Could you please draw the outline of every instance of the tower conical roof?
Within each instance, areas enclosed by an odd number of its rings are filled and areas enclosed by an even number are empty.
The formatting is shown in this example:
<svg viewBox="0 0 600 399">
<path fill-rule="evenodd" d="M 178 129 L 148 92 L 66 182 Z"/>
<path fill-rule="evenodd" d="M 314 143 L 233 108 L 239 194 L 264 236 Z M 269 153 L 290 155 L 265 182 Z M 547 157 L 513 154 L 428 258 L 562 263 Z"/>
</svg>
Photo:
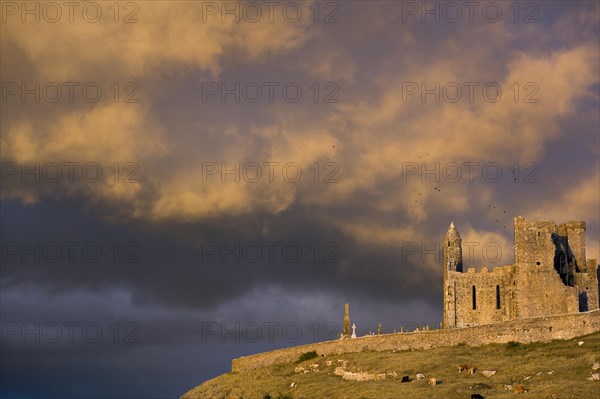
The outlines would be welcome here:
<svg viewBox="0 0 600 399">
<path fill-rule="evenodd" d="M 460 236 L 453 222 L 451 222 L 451 223 L 446 234 L 447 237 L 454 236 L 460 238 Z"/>
</svg>

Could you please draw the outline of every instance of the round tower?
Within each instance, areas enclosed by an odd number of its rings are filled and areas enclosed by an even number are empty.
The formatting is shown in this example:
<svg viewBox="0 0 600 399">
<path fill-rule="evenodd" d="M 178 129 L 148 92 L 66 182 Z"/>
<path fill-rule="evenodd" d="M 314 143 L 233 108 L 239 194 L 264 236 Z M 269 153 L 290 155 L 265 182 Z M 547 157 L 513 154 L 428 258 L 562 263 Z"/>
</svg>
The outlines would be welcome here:
<svg viewBox="0 0 600 399">
<path fill-rule="evenodd" d="M 447 271 L 453 271 L 462 272 L 462 240 L 452 221 L 444 238 L 444 277 L 447 277 Z"/>
<path fill-rule="evenodd" d="M 453 276 L 449 276 L 449 272 L 462 272 L 462 240 L 453 223 L 451 223 L 447 232 L 444 238 L 443 246 L 444 258 L 444 289 L 443 324 L 444 328 L 451 328 L 456 327 L 456 283 Z"/>
</svg>

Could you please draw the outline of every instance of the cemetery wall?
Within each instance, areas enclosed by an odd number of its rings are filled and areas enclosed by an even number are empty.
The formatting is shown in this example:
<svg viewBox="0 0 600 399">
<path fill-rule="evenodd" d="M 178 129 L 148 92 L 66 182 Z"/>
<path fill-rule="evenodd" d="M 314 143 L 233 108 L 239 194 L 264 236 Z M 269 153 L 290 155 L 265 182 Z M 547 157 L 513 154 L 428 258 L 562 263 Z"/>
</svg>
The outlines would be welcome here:
<svg viewBox="0 0 600 399">
<path fill-rule="evenodd" d="M 301 354 L 315 350 L 319 356 L 323 355 L 327 356 L 371 350 L 377 351 L 404 350 L 419 350 L 458 345 L 463 343 L 472 346 L 478 346 L 490 343 L 503 343 L 514 341 L 522 343 L 539 342 L 547 342 L 551 340 L 564 340 L 589 334 L 600 330 L 600 310 L 596 309 L 588 312 L 506 321 L 492 324 L 461 328 L 454 328 L 414 332 L 409 332 L 340 339 L 272 351 L 239 358 L 232 361 L 232 371 L 237 372 L 279 364 L 295 362 Z"/>
</svg>

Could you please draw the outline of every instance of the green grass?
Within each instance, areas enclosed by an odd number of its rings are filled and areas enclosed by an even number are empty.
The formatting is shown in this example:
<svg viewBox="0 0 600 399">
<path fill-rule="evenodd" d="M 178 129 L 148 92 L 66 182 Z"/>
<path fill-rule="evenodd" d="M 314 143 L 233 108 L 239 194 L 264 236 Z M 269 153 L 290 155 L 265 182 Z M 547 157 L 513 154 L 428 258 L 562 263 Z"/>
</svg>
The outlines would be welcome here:
<svg viewBox="0 0 600 399">
<path fill-rule="evenodd" d="M 499 399 L 521 397 L 530 399 L 559 398 L 596 399 L 600 390 L 600 382 L 585 380 L 592 374 L 591 365 L 595 362 L 600 362 L 600 332 L 586 336 L 570 340 L 545 343 L 520 344 L 514 343 L 485 345 L 480 347 L 458 346 L 425 350 L 390 352 L 369 351 L 320 357 L 305 362 L 271 366 L 246 372 L 228 373 L 206 382 L 184 394 L 185 399 L 258 398 L 287 399 L 348 398 L 383 399 L 390 398 L 457 399 L 470 398 L 470 393 L 479 393 L 485 398 Z M 337 360 L 347 361 L 346 371 L 382 372 L 396 372 L 398 377 L 375 381 L 347 381 L 332 373 L 342 363 Z M 526 394 L 520 395 L 504 389 L 504 384 L 522 384 L 530 391 Z M 478 372 L 473 375 L 458 373 L 456 365 L 463 363 L 477 367 Z M 308 368 L 313 363 L 319 364 L 316 371 L 303 374 L 295 372 L 296 367 Z M 497 374 L 488 378 L 479 373 L 485 369 L 497 370 Z M 434 377 L 443 383 L 432 387 L 427 384 L 428 377 Z M 411 375 L 412 383 L 399 383 L 403 375 Z M 427 378 L 421 382 L 414 379 L 416 373 L 424 373 Z M 581 347 L 577 341 L 585 341 Z M 330 367 L 325 363 L 332 360 Z M 292 388 L 292 381 L 298 386 Z"/>
<path fill-rule="evenodd" d="M 307 360 L 313 359 L 318 357 L 318 355 L 316 351 L 312 351 L 304 353 L 299 357 L 298 363 L 303 362 Z"/>
<path fill-rule="evenodd" d="M 506 346 L 506 348 L 510 350 L 511 349 L 515 349 L 519 348 L 520 344 L 520 343 L 513 341 L 509 341 Z"/>
</svg>

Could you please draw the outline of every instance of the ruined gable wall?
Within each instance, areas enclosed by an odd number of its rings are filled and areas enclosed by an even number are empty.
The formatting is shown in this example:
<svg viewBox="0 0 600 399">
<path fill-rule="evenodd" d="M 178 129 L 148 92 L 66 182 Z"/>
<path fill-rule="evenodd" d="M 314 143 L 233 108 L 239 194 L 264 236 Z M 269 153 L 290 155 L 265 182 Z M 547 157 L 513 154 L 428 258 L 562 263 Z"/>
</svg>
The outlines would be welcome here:
<svg viewBox="0 0 600 399">
<path fill-rule="evenodd" d="M 579 305 L 577 289 L 564 284 L 554 266 L 554 260 L 556 251 L 555 242 L 557 234 L 563 236 L 568 231 L 580 231 L 580 222 L 569 222 L 558 227 L 554 222 L 548 220 L 542 221 L 526 221 L 521 217 L 517 217 L 514 224 L 515 244 L 515 262 L 516 302 L 517 306 L 516 313 L 516 318 L 525 318 L 568 313 L 575 313 L 579 311 Z M 574 240 L 574 244 L 578 245 L 577 254 L 581 255 L 582 238 L 578 236 Z M 569 241 L 569 246 L 573 245 Z"/>
<path fill-rule="evenodd" d="M 575 313 L 579 312 L 579 304 L 577 292 L 577 288 L 564 285 L 559 276 L 553 267 L 546 267 L 543 265 L 533 265 L 520 263 L 516 265 L 516 289 L 517 317 L 521 318 L 538 317 L 542 316 L 569 313 Z"/>
<path fill-rule="evenodd" d="M 548 220 L 544 221 L 526 221 L 521 217 L 516 217 L 514 223 L 515 257 L 515 264 L 539 264 L 545 266 L 554 267 L 555 246 L 551 236 L 558 233 L 557 225 L 553 222 Z"/>
</svg>

